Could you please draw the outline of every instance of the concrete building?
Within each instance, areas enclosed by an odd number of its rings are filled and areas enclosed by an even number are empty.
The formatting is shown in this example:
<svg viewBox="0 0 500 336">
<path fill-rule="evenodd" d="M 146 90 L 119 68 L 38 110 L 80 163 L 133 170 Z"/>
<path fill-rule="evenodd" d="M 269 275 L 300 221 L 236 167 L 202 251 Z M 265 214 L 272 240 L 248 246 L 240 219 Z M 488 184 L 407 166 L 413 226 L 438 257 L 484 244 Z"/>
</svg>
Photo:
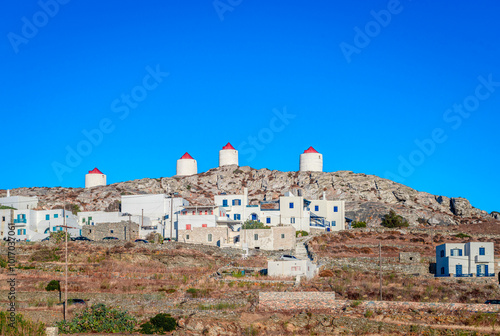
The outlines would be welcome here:
<svg viewBox="0 0 500 336">
<path fill-rule="evenodd" d="M 190 230 L 195 228 L 214 227 L 221 226 L 226 227 L 230 226 L 232 228 L 236 229 L 242 225 L 241 221 L 237 220 L 238 221 L 231 220 L 226 213 L 224 208 L 213 205 L 197 205 L 195 206 L 184 206 L 180 212 L 178 218 L 178 230 Z"/>
<path fill-rule="evenodd" d="M 78 224 L 76 216 L 69 211 L 65 211 L 66 216 L 66 220 L 64 220 L 63 211 L 62 209 L 56 209 L 52 210 L 12 210 L 9 217 L 15 228 L 15 238 L 21 240 L 34 241 L 38 241 L 50 235 L 51 232 L 62 231 L 64 230 L 64 223 L 69 227 L 68 230 L 69 234 L 74 237 L 81 235 L 81 225 Z M 3 236 L 7 237 L 7 232 L 3 229 Z M 2 215 L 2 219 L 8 216 Z"/>
<path fill-rule="evenodd" d="M 318 272 L 318 267 L 314 264 L 308 259 L 304 260 L 268 260 L 268 275 L 275 277 L 289 277 L 304 276 L 308 279 L 313 278 Z"/>
<path fill-rule="evenodd" d="M 188 230 L 179 230 L 178 236 L 178 241 L 186 243 L 197 244 L 244 249 L 279 250 L 290 250 L 295 248 L 296 241 L 294 228 L 290 226 L 276 227 L 272 227 L 268 229 L 234 230 L 229 225 L 221 226 L 214 227 L 195 227 Z"/>
<path fill-rule="evenodd" d="M 319 153 L 311 146 L 300 155 L 300 166 L 299 170 L 302 171 L 319 172 L 323 172 L 323 156 Z"/>
<path fill-rule="evenodd" d="M 165 194 L 150 194 L 146 195 L 125 195 L 121 197 L 121 207 L 122 213 L 126 213 L 135 216 L 141 216 L 141 238 L 152 232 L 158 232 L 164 237 L 175 238 L 178 222 L 178 215 L 183 208 L 189 205 L 188 201 L 182 198 L 170 198 Z M 149 221 L 142 222 L 142 218 L 149 218 Z M 147 222 L 149 226 L 144 225 Z"/>
<path fill-rule="evenodd" d="M 8 234 L 9 228 L 9 224 L 13 223 L 14 214 L 14 210 L 10 209 L 0 209 L 0 239 L 4 239 L 8 238 L 9 232 Z"/>
<path fill-rule="evenodd" d="M 309 200 L 310 218 L 311 226 L 325 228 L 326 231 L 339 231 L 345 229 L 345 201 L 335 200 L 327 200 L 324 193 L 323 199 L 319 200 Z"/>
<path fill-rule="evenodd" d="M 279 207 L 280 215 L 280 223 L 284 225 L 291 225 L 298 231 L 303 231 L 310 232 L 310 213 L 308 209 L 308 202 L 305 201 L 303 197 L 298 196 L 294 196 L 291 192 L 287 192 L 285 196 L 281 196 L 279 200 L 280 208 Z"/>
<path fill-rule="evenodd" d="M 247 220 L 259 220 L 260 216 L 260 205 L 248 205 L 248 189 L 244 188 L 243 194 L 231 195 L 223 194 L 214 196 L 214 201 L 217 206 L 223 208 L 230 219 L 237 221 L 245 222 Z"/>
<path fill-rule="evenodd" d="M 10 196 L 10 192 L 11 191 L 7 190 L 7 197 L 1 197 L 0 200 L 0 205 L 2 206 L 6 206 L 14 208 L 19 210 L 30 209 L 35 209 L 38 205 L 38 198 L 36 197 L 14 196 Z"/>
<path fill-rule="evenodd" d="M 106 175 L 103 174 L 99 169 L 95 168 L 87 173 L 85 177 L 85 188 L 90 188 L 98 186 L 104 186 L 107 184 L 106 179 Z"/>
<path fill-rule="evenodd" d="M 450 243 L 442 244 L 436 247 L 436 277 L 447 277 L 451 276 L 460 277 L 486 277 L 495 275 L 494 262 L 494 244 L 491 242 L 469 242 L 467 243 Z"/>
<path fill-rule="evenodd" d="M 196 175 L 197 173 L 197 162 L 190 154 L 186 152 L 178 161 L 177 159 L 176 174 L 178 176 L 183 176 Z"/>
<path fill-rule="evenodd" d="M 234 165 L 238 166 L 238 151 L 229 143 L 227 143 L 219 152 L 219 167 L 231 165 Z"/>
<path fill-rule="evenodd" d="M 101 223 L 97 225 L 86 225 L 82 227 L 82 235 L 88 238 L 96 241 L 101 240 L 105 237 L 113 237 L 117 238 L 121 240 L 130 241 L 134 241 L 140 237 L 140 229 L 138 224 L 133 222 L 125 221 L 120 222 L 108 223 Z"/>
</svg>

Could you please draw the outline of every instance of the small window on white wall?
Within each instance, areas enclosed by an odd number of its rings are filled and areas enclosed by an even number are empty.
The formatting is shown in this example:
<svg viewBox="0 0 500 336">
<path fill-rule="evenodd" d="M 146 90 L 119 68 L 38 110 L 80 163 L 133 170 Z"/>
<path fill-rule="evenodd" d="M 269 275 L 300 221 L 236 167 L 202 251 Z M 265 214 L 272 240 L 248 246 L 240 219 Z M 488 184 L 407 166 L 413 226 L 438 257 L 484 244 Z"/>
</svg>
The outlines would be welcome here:
<svg viewBox="0 0 500 336">
<path fill-rule="evenodd" d="M 290 219 L 290 223 L 293 224 L 295 224 L 295 217 L 291 217 Z"/>
<path fill-rule="evenodd" d="M 212 242 L 212 234 L 208 234 L 208 239 L 207 237 L 208 241 L 208 242 Z"/>
<path fill-rule="evenodd" d="M 258 240 L 258 234 L 254 234 L 254 240 Z"/>
<path fill-rule="evenodd" d="M 281 239 L 284 239 L 285 238 L 285 234 L 281 234 Z"/>
</svg>

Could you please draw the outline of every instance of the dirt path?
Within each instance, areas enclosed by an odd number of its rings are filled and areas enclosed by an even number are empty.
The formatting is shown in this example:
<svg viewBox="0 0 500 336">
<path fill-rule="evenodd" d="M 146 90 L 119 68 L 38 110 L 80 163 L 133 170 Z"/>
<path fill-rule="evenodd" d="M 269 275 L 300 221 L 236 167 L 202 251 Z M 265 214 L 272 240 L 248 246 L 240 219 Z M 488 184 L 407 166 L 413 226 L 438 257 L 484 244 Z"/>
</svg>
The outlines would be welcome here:
<svg viewBox="0 0 500 336">
<path fill-rule="evenodd" d="M 380 322 L 403 325 L 416 325 L 420 327 L 429 327 L 435 329 L 448 329 L 459 330 L 457 329 L 464 330 L 475 331 L 487 333 L 496 332 L 500 331 L 500 326 L 496 326 L 495 328 L 489 327 L 462 326 L 460 325 L 438 324 L 429 324 L 421 322 L 408 322 L 393 320 L 389 318 L 383 318 Z"/>
</svg>

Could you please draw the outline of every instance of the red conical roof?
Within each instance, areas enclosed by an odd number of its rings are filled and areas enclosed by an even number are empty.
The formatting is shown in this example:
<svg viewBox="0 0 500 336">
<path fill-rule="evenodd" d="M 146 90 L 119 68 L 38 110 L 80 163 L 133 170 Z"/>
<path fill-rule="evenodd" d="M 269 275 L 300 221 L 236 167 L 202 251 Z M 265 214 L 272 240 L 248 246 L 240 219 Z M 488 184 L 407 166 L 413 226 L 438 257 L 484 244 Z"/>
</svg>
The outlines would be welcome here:
<svg viewBox="0 0 500 336">
<path fill-rule="evenodd" d="M 235 149 L 229 142 L 221 149 L 226 150 L 235 150 Z"/>
<path fill-rule="evenodd" d="M 319 153 L 311 146 L 306 150 L 305 149 L 304 153 Z"/>
<path fill-rule="evenodd" d="M 180 159 L 190 159 L 194 160 L 189 153 L 186 152 Z"/>
<path fill-rule="evenodd" d="M 100 174 L 104 175 L 99 169 L 95 168 L 87 173 L 92 174 Z"/>
</svg>

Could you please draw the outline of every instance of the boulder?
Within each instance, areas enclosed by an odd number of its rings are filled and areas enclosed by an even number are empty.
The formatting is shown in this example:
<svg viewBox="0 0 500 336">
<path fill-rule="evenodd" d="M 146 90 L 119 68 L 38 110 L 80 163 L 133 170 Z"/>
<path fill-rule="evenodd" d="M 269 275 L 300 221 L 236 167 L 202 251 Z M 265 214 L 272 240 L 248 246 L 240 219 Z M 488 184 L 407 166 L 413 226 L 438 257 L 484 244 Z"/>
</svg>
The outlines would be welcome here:
<svg viewBox="0 0 500 336">
<path fill-rule="evenodd" d="M 466 217 L 470 217 L 472 212 L 472 207 L 467 199 L 461 198 L 451 198 L 450 205 L 450 209 L 455 216 Z"/>
<path fill-rule="evenodd" d="M 433 217 L 431 218 L 426 222 L 430 225 L 439 225 L 441 223 L 437 218 Z"/>
</svg>

